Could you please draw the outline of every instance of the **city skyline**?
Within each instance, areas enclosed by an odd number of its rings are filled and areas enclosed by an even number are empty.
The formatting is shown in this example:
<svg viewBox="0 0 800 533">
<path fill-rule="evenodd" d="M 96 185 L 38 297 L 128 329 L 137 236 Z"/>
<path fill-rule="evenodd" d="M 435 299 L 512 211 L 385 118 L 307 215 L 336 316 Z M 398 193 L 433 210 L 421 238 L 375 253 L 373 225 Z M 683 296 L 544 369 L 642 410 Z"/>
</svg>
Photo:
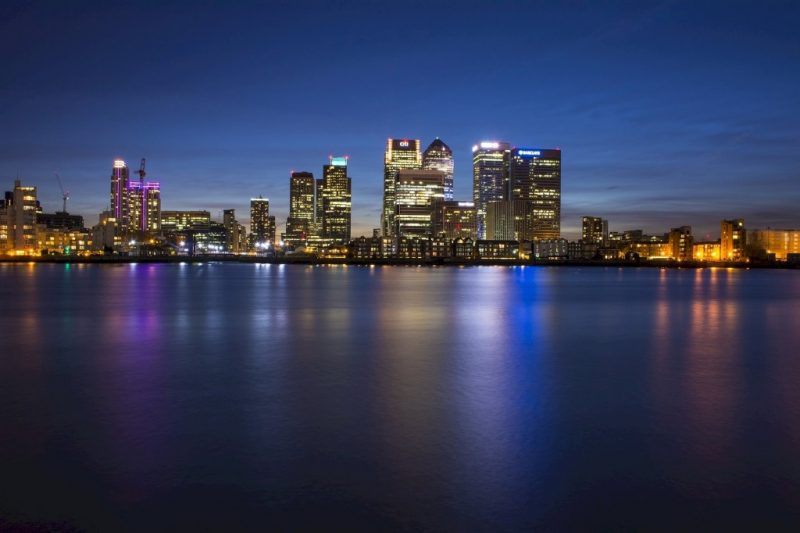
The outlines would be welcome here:
<svg viewBox="0 0 800 533">
<path fill-rule="evenodd" d="M 800 121 L 796 42 L 791 21 L 797 19 L 798 7 L 778 4 L 767 10 L 745 5 L 720 11 L 717 4 L 668 4 L 567 7 L 507 3 L 474 18 L 475 4 L 431 7 L 411 2 L 407 9 L 428 9 L 429 18 L 394 20 L 382 6 L 280 6 L 273 10 L 205 6 L 190 16 L 170 5 L 149 11 L 136 6 L 7 5 L 2 8 L 2 42 L 9 55 L 2 95 L 4 123 L 11 134 L 0 155 L 0 180 L 37 184 L 41 201 L 49 212 L 59 207 L 61 194 L 52 172 L 59 172 L 71 194 L 69 211 L 84 215 L 91 226 L 104 206 L 108 161 L 120 156 L 132 163 L 146 156 L 149 177 L 160 183 L 165 209 L 209 209 L 216 218 L 223 209 L 233 208 L 246 224 L 249 199 L 260 194 L 273 200 L 272 212 L 282 228 L 288 214 L 289 172 L 307 170 L 319 176 L 321 163 L 332 153 L 349 155 L 353 190 L 353 235 L 369 234 L 379 221 L 383 171 L 382 148 L 385 138 L 406 135 L 424 140 L 421 149 L 438 136 L 455 152 L 455 199 L 471 198 L 471 145 L 482 139 L 512 139 L 524 146 L 561 147 L 564 153 L 562 234 L 573 239 L 579 235 L 581 215 L 603 216 L 616 227 L 658 232 L 690 223 L 699 235 L 714 235 L 719 219 L 742 216 L 754 227 L 797 227 L 799 155 L 794 147 Z M 110 39 L 118 20 L 141 30 L 145 39 Z M 312 37 L 297 47 L 283 48 L 299 21 Z M 497 45 L 498 30 L 480 31 L 493 20 L 506 21 L 504 47 Z M 547 17 L 548 25 L 530 33 L 524 24 L 532 17 Z M 322 38 L 326 24 L 335 13 L 341 32 Z M 514 71 L 514 83 L 496 84 L 497 73 Z M 459 31 L 440 31 L 440 20 Z M 348 79 L 349 83 L 329 85 L 328 79 Z M 533 83 L 546 70 L 548 83 Z M 442 58 L 450 75 L 441 77 Z"/>
</svg>

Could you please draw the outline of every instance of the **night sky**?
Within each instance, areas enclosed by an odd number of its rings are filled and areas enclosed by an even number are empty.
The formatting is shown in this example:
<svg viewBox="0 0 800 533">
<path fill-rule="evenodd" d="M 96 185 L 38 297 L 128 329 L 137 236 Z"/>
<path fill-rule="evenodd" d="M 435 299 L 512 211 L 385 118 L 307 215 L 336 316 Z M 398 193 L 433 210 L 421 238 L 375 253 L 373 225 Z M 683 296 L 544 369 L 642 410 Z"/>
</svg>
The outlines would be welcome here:
<svg viewBox="0 0 800 533">
<path fill-rule="evenodd" d="M 349 154 L 353 187 L 353 236 L 377 228 L 382 194 L 382 157 L 387 137 L 421 138 L 425 147 L 437 135 L 454 149 L 456 198 L 471 199 L 471 146 L 479 140 L 506 140 L 519 147 L 561 147 L 563 160 L 563 226 L 565 237 L 575 237 L 581 214 L 608 217 L 612 230 L 638 228 L 661 234 L 673 226 L 692 224 L 696 238 L 718 237 L 720 218 L 745 217 L 748 227 L 800 227 L 800 2 L 564 2 L 326 2 L 270 2 L 259 5 L 229 2 L 157 3 L 16 2 L 0 2 L 0 190 L 10 189 L 16 176 L 37 186 L 45 211 L 60 209 L 60 193 L 53 172 L 58 170 L 72 194 L 69 210 L 85 215 L 90 225 L 107 205 L 112 159 L 122 157 L 134 168 L 146 156 L 149 178 L 162 182 L 163 209 L 209 209 L 214 216 L 232 206 L 246 223 L 250 196 L 268 196 L 282 232 L 288 210 L 288 172 L 307 169 L 319 176 L 329 154 Z"/>
</svg>

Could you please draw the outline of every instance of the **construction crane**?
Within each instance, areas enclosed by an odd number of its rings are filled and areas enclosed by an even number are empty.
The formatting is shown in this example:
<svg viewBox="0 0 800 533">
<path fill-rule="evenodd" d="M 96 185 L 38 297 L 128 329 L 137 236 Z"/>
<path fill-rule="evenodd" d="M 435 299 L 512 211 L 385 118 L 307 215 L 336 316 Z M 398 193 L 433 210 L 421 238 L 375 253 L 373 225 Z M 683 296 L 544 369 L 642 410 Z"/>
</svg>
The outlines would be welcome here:
<svg viewBox="0 0 800 533">
<path fill-rule="evenodd" d="M 62 212 L 67 213 L 67 202 L 69 198 L 70 193 L 64 189 L 62 181 L 60 175 L 56 172 L 54 172 L 55 176 L 57 177 L 58 183 L 62 193 L 62 202 L 63 200 L 62 208 Z"/>
<path fill-rule="evenodd" d="M 146 175 L 145 168 L 145 162 L 146 162 L 145 158 L 142 158 L 140 163 L 140 167 L 137 172 L 138 176 L 139 174 L 140 182 L 143 182 Z"/>
</svg>

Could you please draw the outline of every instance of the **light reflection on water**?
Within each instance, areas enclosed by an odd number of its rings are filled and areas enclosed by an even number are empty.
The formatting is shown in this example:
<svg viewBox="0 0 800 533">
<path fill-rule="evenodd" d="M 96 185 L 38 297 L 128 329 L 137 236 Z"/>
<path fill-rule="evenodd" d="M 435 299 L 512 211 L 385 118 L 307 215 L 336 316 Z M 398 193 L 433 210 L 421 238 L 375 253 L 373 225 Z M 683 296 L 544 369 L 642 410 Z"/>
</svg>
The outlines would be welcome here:
<svg viewBox="0 0 800 533">
<path fill-rule="evenodd" d="M 82 527 L 105 529 L 145 528 L 155 516 L 174 527 L 341 526 L 479 529 L 558 528 L 659 528 L 781 525 L 799 517 L 792 503 L 799 499 L 800 391 L 796 385 L 800 363 L 793 353 L 800 340 L 800 276 L 797 272 L 713 269 L 325 267 L 210 263 L 171 265 L 0 265 L 0 329 L 4 346 L 0 360 L 0 467 L 15 489 L 0 495 L 0 515 L 46 520 L 69 520 Z"/>
</svg>

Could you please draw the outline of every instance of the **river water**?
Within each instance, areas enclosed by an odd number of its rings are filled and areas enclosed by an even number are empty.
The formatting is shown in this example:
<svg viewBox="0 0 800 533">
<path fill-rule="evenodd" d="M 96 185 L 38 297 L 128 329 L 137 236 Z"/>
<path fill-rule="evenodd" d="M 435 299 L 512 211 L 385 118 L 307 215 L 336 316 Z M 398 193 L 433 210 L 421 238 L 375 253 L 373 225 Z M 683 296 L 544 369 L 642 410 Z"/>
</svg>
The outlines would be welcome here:
<svg viewBox="0 0 800 533">
<path fill-rule="evenodd" d="M 340 267 L 212 263 L 208 264 L 0 265 L 0 524 L 96 530 L 158 530 L 381 529 L 490 531 L 604 529 L 646 530 L 793 529 L 800 524 L 800 271 L 567 267 Z"/>
</svg>

